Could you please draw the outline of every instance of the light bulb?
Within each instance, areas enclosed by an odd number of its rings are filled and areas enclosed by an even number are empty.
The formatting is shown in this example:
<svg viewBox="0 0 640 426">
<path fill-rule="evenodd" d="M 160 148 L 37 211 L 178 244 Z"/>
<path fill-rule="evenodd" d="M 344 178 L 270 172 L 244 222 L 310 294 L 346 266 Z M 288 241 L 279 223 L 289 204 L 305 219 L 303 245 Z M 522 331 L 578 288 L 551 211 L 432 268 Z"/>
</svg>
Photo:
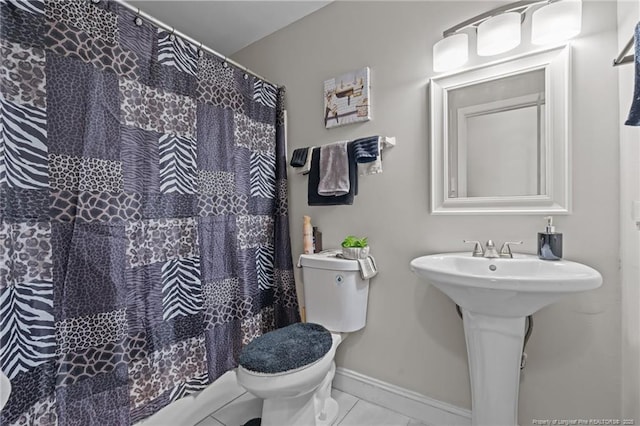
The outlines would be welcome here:
<svg viewBox="0 0 640 426">
<path fill-rule="evenodd" d="M 449 36 L 437 42 L 433 47 L 433 69 L 437 72 L 443 72 L 460 66 L 467 62 L 468 58 L 468 35 L 465 33 L 459 33 Z"/>
<path fill-rule="evenodd" d="M 551 3 L 534 11 L 532 18 L 532 43 L 538 45 L 556 43 L 570 39 L 579 34 L 581 30 L 582 10 L 582 4 L 581 0 L 564 0 Z"/>
<path fill-rule="evenodd" d="M 521 15 L 516 12 L 508 12 L 490 18 L 480 24 L 477 29 L 477 52 L 479 56 L 490 56 L 502 53 L 512 49 L 519 45 L 521 40 Z"/>
</svg>

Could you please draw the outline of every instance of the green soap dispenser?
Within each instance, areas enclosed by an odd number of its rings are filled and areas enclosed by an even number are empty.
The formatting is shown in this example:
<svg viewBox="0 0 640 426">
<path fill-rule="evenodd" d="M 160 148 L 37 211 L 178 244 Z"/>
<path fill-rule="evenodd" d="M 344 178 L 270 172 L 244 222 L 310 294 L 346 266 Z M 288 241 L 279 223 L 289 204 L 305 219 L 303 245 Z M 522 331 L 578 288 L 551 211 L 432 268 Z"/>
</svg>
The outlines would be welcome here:
<svg viewBox="0 0 640 426">
<path fill-rule="evenodd" d="M 538 248 L 537 253 L 539 258 L 545 260 L 560 260 L 562 257 L 562 233 L 555 232 L 555 228 L 553 225 L 553 218 L 550 216 L 544 218 L 548 221 L 544 232 L 538 233 Z"/>
</svg>

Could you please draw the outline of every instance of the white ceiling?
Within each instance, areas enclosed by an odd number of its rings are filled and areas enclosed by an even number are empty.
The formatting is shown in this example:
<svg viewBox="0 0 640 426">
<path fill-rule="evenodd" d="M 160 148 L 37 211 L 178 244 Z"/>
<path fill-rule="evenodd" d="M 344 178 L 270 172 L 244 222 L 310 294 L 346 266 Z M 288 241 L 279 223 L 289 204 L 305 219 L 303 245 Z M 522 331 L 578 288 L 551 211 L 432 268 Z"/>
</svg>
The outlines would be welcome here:
<svg viewBox="0 0 640 426">
<path fill-rule="evenodd" d="M 131 0 L 127 2 L 143 11 L 226 56 L 230 56 L 250 44 L 292 23 L 330 3 L 332 1 L 299 0 L 295 1 L 237 1 L 208 0 L 196 1 L 174 0 Z"/>
</svg>

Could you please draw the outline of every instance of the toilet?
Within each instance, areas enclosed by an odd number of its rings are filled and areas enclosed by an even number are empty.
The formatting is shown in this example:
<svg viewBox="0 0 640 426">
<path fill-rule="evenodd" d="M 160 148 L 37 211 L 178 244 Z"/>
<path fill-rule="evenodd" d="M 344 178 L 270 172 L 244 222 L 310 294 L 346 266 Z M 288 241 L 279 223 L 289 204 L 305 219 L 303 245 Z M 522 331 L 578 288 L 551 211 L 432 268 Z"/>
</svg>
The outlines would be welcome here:
<svg viewBox="0 0 640 426">
<path fill-rule="evenodd" d="M 336 257 L 340 250 L 315 254 L 301 255 L 299 264 L 302 268 L 307 323 L 298 323 L 272 331 L 255 339 L 243 349 L 236 373 L 238 383 L 251 393 L 264 400 L 261 426 L 308 426 L 331 425 L 337 418 L 338 404 L 331 396 L 331 385 L 336 369 L 334 359 L 337 347 L 345 339 L 347 334 L 361 329 L 365 326 L 368 300 L 369 280 L 361 278 L 358 261 Z"/>
</svg>

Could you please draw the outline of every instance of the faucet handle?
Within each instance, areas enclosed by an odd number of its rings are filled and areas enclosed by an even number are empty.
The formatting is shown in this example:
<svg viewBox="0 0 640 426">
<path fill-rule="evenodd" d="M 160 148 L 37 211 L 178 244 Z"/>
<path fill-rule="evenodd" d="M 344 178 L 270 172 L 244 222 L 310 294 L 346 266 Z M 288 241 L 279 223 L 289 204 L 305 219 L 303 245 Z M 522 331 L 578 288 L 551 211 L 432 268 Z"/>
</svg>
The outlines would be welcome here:
<svg viewBox="0 0 640 426">
<path fill-rule="evenodd" d="M 513 256 L 510 245 L 512 244 L 516 244 L 518 245 L 523 244 L 523 241 L 519 241 L 515 242 L 504 242 L 501 248 L 499 253 L 500 257 L 507 258 L 513 258 Z"/>
<path fill-rule="evenodd" d="M 474 248 L 472 253 L 473 257 L 481 257 L 484 255 L 484 251 L 482 247 L 482 245 L 479 241 L 471 240 L 463 240 L 464 243 L 475 243 Z"/>
</svg>

